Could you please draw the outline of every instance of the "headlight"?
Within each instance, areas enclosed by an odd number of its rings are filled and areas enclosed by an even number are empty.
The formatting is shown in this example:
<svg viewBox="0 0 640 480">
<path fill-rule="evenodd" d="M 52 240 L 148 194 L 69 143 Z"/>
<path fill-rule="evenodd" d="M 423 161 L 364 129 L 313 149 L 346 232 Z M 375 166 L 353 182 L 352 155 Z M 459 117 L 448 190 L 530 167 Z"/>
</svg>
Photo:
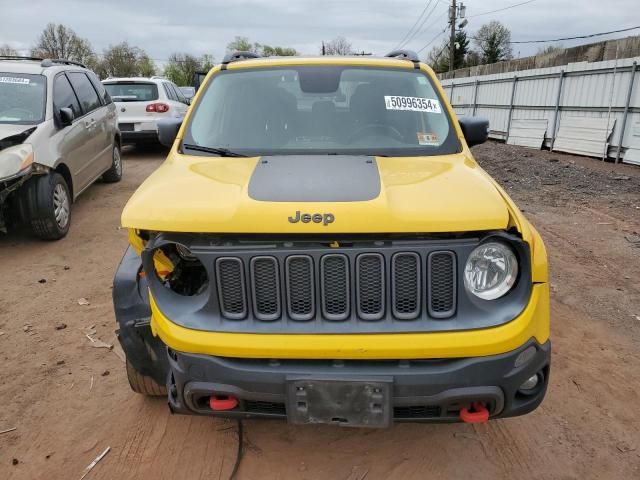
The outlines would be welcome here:
<svg viewBox="0 0 640 480">
<path fill-rule="evenodd" d="M 518 273 L 518 265 L 516 257 L 512 250 L 507 245 L 496 242 L 490 242 L 481 245 L 471 252 L 466 263 L 464 273 L 464 283 L 467 291 L 484 300 L 492 300 L 502 297 L 514 286 Z"/>
<path fill-rule="evenodd" d="M 27 169 L 32 165 L 34 158 L 32 145 L 28 144 L 23 144 L 19 145 L 13 146 L 0 151 L 0 179 L 15 176 Z"/>
</svg>

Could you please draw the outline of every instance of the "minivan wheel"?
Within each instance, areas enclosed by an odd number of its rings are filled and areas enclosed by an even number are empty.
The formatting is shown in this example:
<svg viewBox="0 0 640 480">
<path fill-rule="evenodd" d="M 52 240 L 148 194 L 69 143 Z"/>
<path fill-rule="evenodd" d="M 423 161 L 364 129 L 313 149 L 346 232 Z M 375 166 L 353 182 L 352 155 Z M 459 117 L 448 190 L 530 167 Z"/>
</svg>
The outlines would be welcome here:
<svg viewBox="0 0 640 480">
<path fill-rule="evenodd" d="M 38 176 L 31 179 L 28 188 L 27 195 L 28 221 L 34 234 L 42 239 L 55 240 L 63 238 L 68 232 L 71 221 L 71 198 L 66 180 L 58 173 L 52 172 L 46 175 Z"/>
<path fill-rule="evenodd" d="M 102 180 L 106 182 L 113 183 L 118 182 L 122 179 L 123 169 L 120 148 L 118 144 L 114 144 L 112 151 L 112 166 L 102 176 Z"/>
</svg>

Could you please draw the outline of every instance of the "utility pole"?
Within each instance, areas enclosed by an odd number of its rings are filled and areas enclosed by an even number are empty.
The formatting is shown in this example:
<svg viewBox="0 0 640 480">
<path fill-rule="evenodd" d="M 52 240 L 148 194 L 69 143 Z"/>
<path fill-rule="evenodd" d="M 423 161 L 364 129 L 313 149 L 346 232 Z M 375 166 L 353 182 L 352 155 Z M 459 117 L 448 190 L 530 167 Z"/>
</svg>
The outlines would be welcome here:
<svg viewBox="0 0 640 480">
<path fill-rule="evenodd" d="M 452 0 L 452 3 L 449 9 L 450 25 L 450 43 L 449 48 L 450 52 L 449 65 L 449 71 L 453 71 L 454 67 L 455 51 L 455 31 L 457 11 L 456 0 Z"/>
<path fill-rule="evenodd" d="M 450 53 L 449 66 L 449 71 L 453 71 L 454 67 L 456 44 L 455 40 L 456 34 L 456 20 L 459 18 L 464 18 L 466 8 L 461 1 L 459 5 L 456 4 L 456 0 L 452 0 L 452 3 L 449 8 L 450 37 L 450 42 L 449 49 Z"/>
</svg>

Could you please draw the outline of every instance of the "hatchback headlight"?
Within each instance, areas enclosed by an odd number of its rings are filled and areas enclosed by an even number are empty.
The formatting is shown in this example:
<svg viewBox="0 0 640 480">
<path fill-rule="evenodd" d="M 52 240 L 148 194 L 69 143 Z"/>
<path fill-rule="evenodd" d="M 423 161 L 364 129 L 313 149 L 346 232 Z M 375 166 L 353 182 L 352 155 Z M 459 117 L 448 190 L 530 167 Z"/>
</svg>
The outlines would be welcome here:
<svg viewBox="0 0 640 480">
<path fill-rule="evenodd" d="M 31 167 L 32 166 L 34 158 L 32 145 L 28 144 L 22 144 L 9 147 L 0 151 L 0 179 L 15 176 Z"/>
<path fill-rule="evenodd" d="M 518 263 L 516 257 L 511 248 L 502 243 L 490 242 L 479 246 L 472 251 L 467 260 L 464 272 L 464 284 L 467 291 L 479 298 L 486 300 L 493 300 L 504 296 L 515 284 L 518 272 Z"/>
</svg>

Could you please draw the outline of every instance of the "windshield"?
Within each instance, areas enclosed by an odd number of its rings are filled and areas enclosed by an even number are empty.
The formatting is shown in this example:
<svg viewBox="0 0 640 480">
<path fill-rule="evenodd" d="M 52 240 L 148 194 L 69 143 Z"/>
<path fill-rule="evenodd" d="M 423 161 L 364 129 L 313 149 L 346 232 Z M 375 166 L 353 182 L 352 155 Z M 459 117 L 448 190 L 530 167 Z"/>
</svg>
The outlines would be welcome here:
<svg viewBox="0 0 640 480">
<path fill-rule="evenodd" d="M 154 83 L 126 82 L 119 82 L 115 83 L 104 83 L 105 88 L 113 100 L 117 102 L 153 101 L 158 99 L 158 86 Z"/>
<path fill-rule="evenodd" d="M 183 148 L 189 149 L 189 145 L 210 148 L 221 148 L 247 155 L 311 154 L 430 155 L 459 152 L 461 148 L 442 100 L 427 76 L 419 70 L 325 66 L 307 66 L 220 72 L 210 82 L 197 105 L 185 133 Z"/>
<path fill-rule="evenodd" d="M 5 124 L 24 124 L 26 125 L 37 124 L 43 121 L 45 108 L 45 96 L 46 78 L 40 75 L 0 72 L 0 123 Z"/>
</svg>

